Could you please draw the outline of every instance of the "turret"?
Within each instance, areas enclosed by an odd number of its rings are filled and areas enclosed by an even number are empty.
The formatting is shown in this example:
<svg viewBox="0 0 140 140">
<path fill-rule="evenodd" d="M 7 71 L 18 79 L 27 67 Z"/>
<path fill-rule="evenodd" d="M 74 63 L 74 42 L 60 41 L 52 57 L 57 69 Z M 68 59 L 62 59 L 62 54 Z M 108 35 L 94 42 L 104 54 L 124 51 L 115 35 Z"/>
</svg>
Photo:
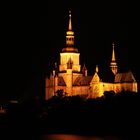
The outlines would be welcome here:
<svg viewBox="0 0 140 140">
<path fill-rule="evenodd" d="M 87 76 L 87 69 L 84 63 L 82 70 L 83 76 Z"/>
</svg>

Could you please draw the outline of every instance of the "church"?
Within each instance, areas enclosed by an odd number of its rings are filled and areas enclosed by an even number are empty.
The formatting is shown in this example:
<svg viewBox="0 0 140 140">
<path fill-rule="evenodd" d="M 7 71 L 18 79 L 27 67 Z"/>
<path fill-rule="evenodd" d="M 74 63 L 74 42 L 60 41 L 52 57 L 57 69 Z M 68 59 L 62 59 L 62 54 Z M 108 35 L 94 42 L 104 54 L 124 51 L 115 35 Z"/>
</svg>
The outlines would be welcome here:
<svg viewBox="0 0 140 140">
<path fill-rule="evenodd" d="M 115 53 L 115 45 L 113 42 L 112 47 L 112 59 L 108 68 L 108 74 L 103 74 L 98 67 L 98 65 L 96 65 L 95 73 L 92 75 L 88 75 L 88 71 L 84 63 L 83 67 L 79 64 L 79 60 L 80 54 L 78 50 L 74 45 L 74 32 L 72 29 L 71 11 L 70 13 L 69 11 L 69 20 L 68 29 L 66 33 L 66 47 L 62 49 L 61 53 L 60 54 L 60 63 L 59 68 L 55 62 L 55 67 L 50 76 L 45 79 L 45 99 L 47 100 L 53 96 L 56 95 L 58 90 L 62 90 L 67 96 L 72 96 L 77 95 L 84 96 L 87 98 L 95 98 L 103 96 L 105 91 L 114 91 L 116 94 L 122 91 L 122 90 L 127 91 L 137 92 L 138 88 L 137 87 L 137 83 L 132 71 L 127 71 L 122 73 L 118 72 L 118 67 L 116 62 Z"/>
</svg>

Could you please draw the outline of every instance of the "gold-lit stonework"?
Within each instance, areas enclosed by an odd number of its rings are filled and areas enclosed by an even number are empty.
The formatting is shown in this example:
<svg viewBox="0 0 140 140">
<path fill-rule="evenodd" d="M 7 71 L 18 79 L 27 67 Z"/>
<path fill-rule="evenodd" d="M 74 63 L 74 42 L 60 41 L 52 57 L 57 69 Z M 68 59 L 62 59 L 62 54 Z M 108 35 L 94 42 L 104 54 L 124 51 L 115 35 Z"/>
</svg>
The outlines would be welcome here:
<svg viewBox="0 0 140 140">
<path fill-rule="evenodd" d="M 49 78 L 46 78 L 45 89 L 45 96 L 46 100 L 50 98 L 55 95 L 58 90 L 63 90 L 64 93 L 69 96 L 77 95 L 81 95 L 86 97 L 89 98 L 94 98 L 103 96 L 104 92 L 107 91 L 113 91 L 116 93 L 121 92 L 122 90 L 126 91 L 130 91 L 137 92 L 137 83 L 132 72 L 130 71 L 122 73 L 118 72 L 118 67 L 116 62 L 115 53 L 115 45 L 113 42 L 112 47 L 113 47 L 112 52 L 112 59 L 110 64 L 110 68 L 108 68 L 109 73 L 107 75 L 105 72 L 104 77 L 102 77 L 103 73 L 101 73 L 100 69 L 97 64 L 93 75 L 89 76 L 85 63 L 81 69 L 81 67 L 79 57 L 80 57 L 80 53 L 79 53 L 77 48 L 74 47 L 74 32 L 72 29 L 72 25 L 71 12 L 69 12 L 69 21 L 68 30 L 66 33 L 66 47 L 62 49 L 62 51 L 60 54 L 60 63 L 58 69 L 56 67 L 56 63 L 54 69 Z"/>
<path fill-rule="evenodd" d="M 69 11 L 69 24 L 68 31 L 66 33 L 66 42 L 67 46 L 68 46 L 72 47 L 74 44 L 74 32 L 72 30 L 71 15 L 71 11 Z"/>
<path fill-rule="evenodd" d="M 112 60 L 110 64 L 111 69 L 115 76 L 116 73 L 117 75 L 118 68 L 115 58 L 114 44 L 113 42 L 112 47 L 113 45 L 112 56 Z"/>
</svg>

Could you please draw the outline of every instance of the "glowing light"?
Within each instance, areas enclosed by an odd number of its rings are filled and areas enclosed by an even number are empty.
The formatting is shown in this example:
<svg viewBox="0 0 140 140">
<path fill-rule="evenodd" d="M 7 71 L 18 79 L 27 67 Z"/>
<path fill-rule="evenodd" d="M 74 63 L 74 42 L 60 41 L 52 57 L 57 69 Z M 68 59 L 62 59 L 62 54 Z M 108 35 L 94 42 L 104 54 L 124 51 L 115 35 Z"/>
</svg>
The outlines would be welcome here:
<svg viewBox="0 0 140 140">
<path fill-rule="evenodd" d="M 72 31 L 67 31 L 66 34 L 69 35 L 74 35 L 74 32 Z"/>
</svg>

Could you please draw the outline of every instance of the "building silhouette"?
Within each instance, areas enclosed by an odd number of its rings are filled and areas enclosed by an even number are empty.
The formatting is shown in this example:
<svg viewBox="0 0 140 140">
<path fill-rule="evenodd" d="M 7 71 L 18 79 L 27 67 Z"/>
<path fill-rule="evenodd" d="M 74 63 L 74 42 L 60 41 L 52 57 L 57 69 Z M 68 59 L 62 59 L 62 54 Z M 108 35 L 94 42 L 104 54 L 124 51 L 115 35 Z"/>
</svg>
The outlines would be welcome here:
<svg viewBox="0 0 140 140">
<path fill-rule="evenodd" d="M 115 57 L 115 45 L 116 44 L 112 43 L 112 59 L 110 65 L 110 66 L 106 72 L 107 73 L 102 73 L 98 67 L 98 65 L 96 65 L 96 67 L 94 75 L 88 75 L 88 71 L 85 65 L 85 63 L 81 69 L 81 65 L 79 64 L 79 60 L 80 54 L 78 50 L 74 45 L 74 32 L 72 29 L 71 11 L 70 13 L 69 11 L 69 21 L 68 30 L 66 33 L 66 47 L 62 49 L 61 53 L 60 54 L 60 64 L 58 67 L 56 62 L 53 71 L 50 75 L 50 77 L 46 78 L 45 89 L 45 96 L 46 100 L 57 94 L 57 90 L 62 90 L 68 96 L 72 96 L 77 95 L 84 96 L 88 98 L 94 98 L 103 96 L 104 92 L 107 91 L 113 91 L 117 93 L 121 92 L 122 90 L 126 91 L 130 91 L 137 92 L 137 83 L 133 74 L 131 70 L 122 73 L 118 72 L 118 68 Z"/>
</svg>

